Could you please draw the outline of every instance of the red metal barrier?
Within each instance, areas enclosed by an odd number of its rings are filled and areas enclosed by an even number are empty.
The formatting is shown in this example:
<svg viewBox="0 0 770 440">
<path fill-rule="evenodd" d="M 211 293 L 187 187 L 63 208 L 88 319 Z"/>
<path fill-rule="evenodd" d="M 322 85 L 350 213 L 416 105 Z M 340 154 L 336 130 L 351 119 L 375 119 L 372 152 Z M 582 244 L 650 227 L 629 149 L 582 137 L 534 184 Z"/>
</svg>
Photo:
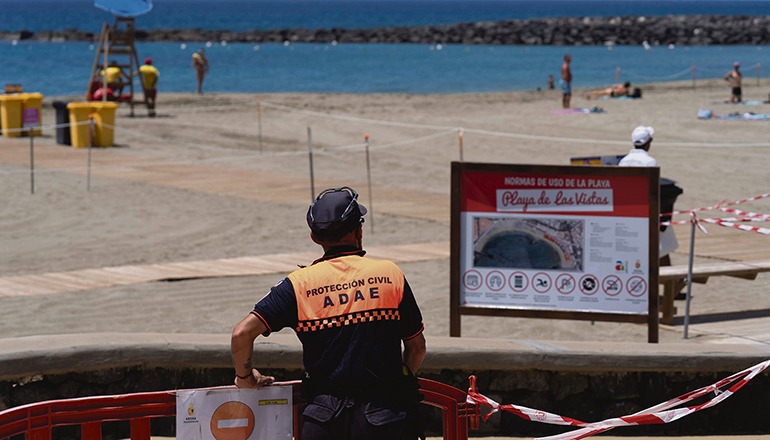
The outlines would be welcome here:
<svg viewBox="0 0 770 440">
<path fill-rule="evenodd" d="M 176 391 L 161 391 L 108 396 L 102 396 L 48 401 L 30 404 L 5 410 L 0 413 L 0 440 L 6 440 L 14 436 L 24 435 L 26 440 L 52 440 L 52 431 L 54 427 L 79 425 L 81 429 L 81 438 L 85 440 L 101 440 L 102 422 L 130 421 L 130 440 L 150 440 L 150 420 L 154 418 L 176 417 Z M 466 402 L 466 392 L 436 381 L 419 378 L 420 391 L 424 396 L 423 403 L 443 410 L 443 439 L 448 440 L 468 440 L 468 428 L 477 429 L 480 418 L 480 411 L 478 405 Z M 299 403 L 295 407 L 295 432 L 298 432 L 298 419 Z M 296 386 L 296 383 L 284 383 L 284 385 Z"/>
<path fill-rule="evenodd" d="M 29 404 L 0 412 L 0 439 L 6 439 L 14 435 L 26 434 L 26 440 L 51 440 L 52 427 L 80 425 L 83 439 L 101 439 L 101 422 L 127 420 L 131 421 L 131 439 L 149 439 L 149 423 L 151 418 L 172 417 L 176 415 L 176 397 L 173 391 L 154 392 L 58 400 Z"/>
</svg>

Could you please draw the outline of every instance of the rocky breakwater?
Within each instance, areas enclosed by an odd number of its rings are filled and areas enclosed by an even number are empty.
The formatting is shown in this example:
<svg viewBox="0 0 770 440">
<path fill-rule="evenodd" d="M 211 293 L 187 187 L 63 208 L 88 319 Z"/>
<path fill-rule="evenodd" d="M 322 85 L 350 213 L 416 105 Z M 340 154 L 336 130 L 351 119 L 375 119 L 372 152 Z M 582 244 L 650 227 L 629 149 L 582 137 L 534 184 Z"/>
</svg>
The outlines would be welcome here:
<svg viewBox="0 0 770 440">
<path fill-rule="evenodd" d="M 390 27 L 370 29 L 302 29 L 256 30 L 241 32 L 221 30 L 185 29 L 136 30 L 136 38 L 141 41 L 164 41 L 187 42 L 220 41 L 254 43 L 286 42 L 325 43 L 335 42 L 342 43 L 486 44 L 495 45 L 554 45 L 567 46 L 590 45 L 635 45 L 639 44 L 662 45 L 734 45 L 738 44 L 759 45 L 770 43 L 770 16 L 686 15 L 670 15 L 657 17 L 635 16 L 610 17 L 554 18 L 467 23 L 433 26 Z M 0 38 L 22 40 L 55 41 L 72 41 L 95 40 L 98 35 L 77 30 L 33 32 L 29 31 L 9 32 L 0 31 Z M 136 25 L 141 26 L 141 19 Z"/>
</svg>

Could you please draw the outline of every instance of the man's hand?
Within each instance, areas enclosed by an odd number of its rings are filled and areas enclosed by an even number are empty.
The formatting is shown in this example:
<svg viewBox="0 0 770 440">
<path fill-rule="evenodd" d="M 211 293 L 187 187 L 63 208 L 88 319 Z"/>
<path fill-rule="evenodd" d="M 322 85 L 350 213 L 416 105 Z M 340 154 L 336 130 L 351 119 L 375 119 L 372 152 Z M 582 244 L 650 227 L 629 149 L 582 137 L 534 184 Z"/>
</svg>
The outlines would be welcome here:
<svg viewBox="0 0 770 440">
<path fill-rule="evenodd" d="M 243 377 L 236 375 L 234 383 L 237 388 L 244 388 L 257 389 L 275 382 L 275 378 L 271 376 L 265 376 L 259 373 L 259 371 L 253 368 L 250 375 Z"/>
<path fill-rule="evenodd" d="M 231 340 L 231 353 L 236 377 L 234 381 L 235 385 L 239 388 L 256 388 L 273 383 L 275 379 L 270 376 L 262 376 L 257 369 L 252 368 L 253 343 L 257 336 L 267 331 L 265 324 L 254 315 L 250 313 L 240 322 L 233 329 Z"/>
</svg>

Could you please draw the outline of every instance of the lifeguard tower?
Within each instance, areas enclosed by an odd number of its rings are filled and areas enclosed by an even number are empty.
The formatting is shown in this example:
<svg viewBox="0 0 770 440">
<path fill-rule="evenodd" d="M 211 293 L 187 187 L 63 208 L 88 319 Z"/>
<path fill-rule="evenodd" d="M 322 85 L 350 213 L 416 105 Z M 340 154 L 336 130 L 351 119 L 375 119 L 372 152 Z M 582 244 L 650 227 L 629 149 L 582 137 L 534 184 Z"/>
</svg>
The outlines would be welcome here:
<svg viewBox="0 0 770 440">
<path fill-rule="evenodd" d="M 130 115 L 134 116 L 135 91 L 133 77 L 139 66 L 138 56 L 135 45 L 135 17 L 149 12 L 152 8 L 152 0 L 95 0 L 95 6 L 109 12 L 115 16 L 114 24 L 104 23 L 100 34 L 86 94 L 86 100 L 110 100 L 129 103 L 130 108 Z M 122 72 L 118 80 L 112 83 L 112 87 L 108 87 L 107 76 L 100 73 L 107 72 L 108 67 L 118 68 Z"/>
</svg>

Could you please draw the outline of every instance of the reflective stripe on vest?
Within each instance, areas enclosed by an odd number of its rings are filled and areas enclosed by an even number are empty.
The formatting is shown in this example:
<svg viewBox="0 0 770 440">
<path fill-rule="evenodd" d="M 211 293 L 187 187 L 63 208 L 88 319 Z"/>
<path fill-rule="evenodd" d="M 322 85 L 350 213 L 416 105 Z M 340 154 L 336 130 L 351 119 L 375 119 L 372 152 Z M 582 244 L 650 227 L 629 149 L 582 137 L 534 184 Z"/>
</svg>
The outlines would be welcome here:
<svg viewBox="0 0 770 440">
<path fill-rule="evenodd" d="M 365 322 L 400 319 L 398 308 L 403 296 L 404 280 L 403 272 L 392 262 L 385 260 L 374 260 L 357 256 L 345 256 L 321 262 L 291 273 L 288 277 L 294 287 L 298 310 L 298 321 L 297 332 L 310 332 Z"/>
</svg>

